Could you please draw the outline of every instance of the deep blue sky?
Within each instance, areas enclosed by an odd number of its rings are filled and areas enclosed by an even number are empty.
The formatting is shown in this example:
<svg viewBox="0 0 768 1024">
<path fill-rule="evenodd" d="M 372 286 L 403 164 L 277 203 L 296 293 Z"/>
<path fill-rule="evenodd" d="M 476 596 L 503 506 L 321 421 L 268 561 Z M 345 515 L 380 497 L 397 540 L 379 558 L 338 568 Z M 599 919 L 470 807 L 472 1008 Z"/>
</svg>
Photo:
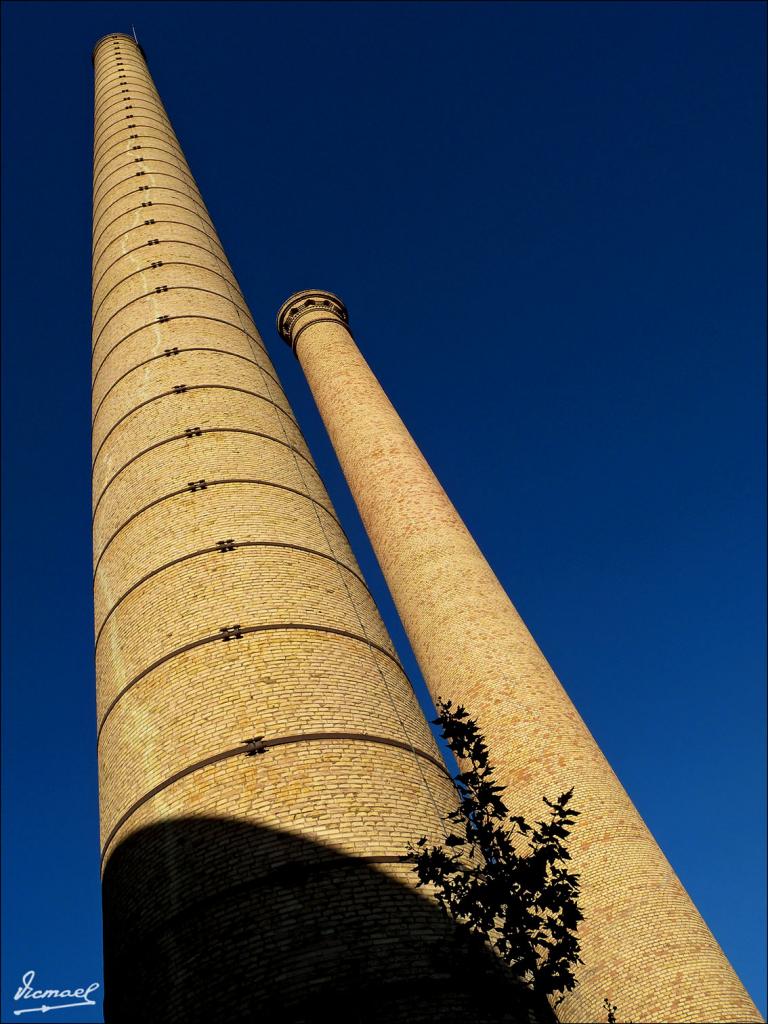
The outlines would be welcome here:
<svg viewBox="0 0 768 1024">
<path fill-rule="evenodd" d="M 417 671 L 299 368 L 272 326 L 278 305 L 295 289 L 324 286 L 345 298 L 359 344 L 743 980 L 765 1013 L 764 517 L 765 5 L 757 3 L 505 4 L 13 3 L 3 4 L 4 296 L 3 330 L 4 786 L 4 1021 L 23 970 L 33 969 L 47 987 L 101 982 L 90 523 L 90 230 L 92 125 L 91 45 L 104 33 L 137 29 L 153 74 L 249 303 L 413 679 Z"/>
</svg>

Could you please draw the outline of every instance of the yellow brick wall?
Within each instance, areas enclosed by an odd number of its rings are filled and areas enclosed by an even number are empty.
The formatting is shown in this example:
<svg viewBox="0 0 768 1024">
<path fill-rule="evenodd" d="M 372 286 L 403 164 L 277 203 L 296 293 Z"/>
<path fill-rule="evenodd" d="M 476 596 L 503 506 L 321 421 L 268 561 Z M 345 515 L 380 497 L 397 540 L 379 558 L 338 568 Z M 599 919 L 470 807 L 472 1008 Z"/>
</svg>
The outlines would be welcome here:
<svg viewBox="0 0 768 1024">
<path fill-rule="evenodd" d="M 104 874 L 106 991 L 108 1020 L 239 1020 L 268 1006 L 305 1007 L 315 999 L 353 999 L 352 963 L 359 981 L 382 988 L 372 1019 L 451 1019 L 464 996 L 439 1013 L 429 979 L 438 977 L 426 950 L 445 930 L 436 908 L 415 890 L 410 869 L 388 863 L 423 833 L 436 839 L 456 797 L 430 731 L 364 581 L 226 258 L 135 41 L 119 33 L 99 41 L 93 53 L 96 79 L 93 293 L 93 523 L 99 777 Z M 352 737 L 293 741 L 250 757 L 243 751 L 203 766 L 198 763 L 235 748 L 250 736 L 293 737 L 321 732 L 353 733 Z M 297 888 L 271 876 L 283 862 L 326 865 Z M 243 636 L 225 640 L 220 630 L 237 623 Z M 216 542 L 231 538 L 237 547 L 220 552 Z M 209 485 L 193 492 L 187 484 L 201 479 Z"/>
<path fill-rule="evenodd" d="M 331 438 L 428 686 L 434 697 L 453 700 L 471 710 L 485 736 L 510 809 L 535 819 L 543 813 L 542 795 L 553 797 L 574 786 L 574 806 L 582 812 L 569 843 L 574 870 L 580 874 L 584 920 L 579 929 L 584 964 L 576 972 L 579 983 L 557 1009 L 560 1021 L 578 1023 L 600 1019 L 603 997 L 610 997 L 625 1018 L 646 1024 L 761 1021 L 760 1015 L 575 708 L 367 364 L 345 324 L 346 310 L 330 292 L 299 293 L 282 306 L 279 322 L 285 339 L 292 342 Z"/>
</svg>

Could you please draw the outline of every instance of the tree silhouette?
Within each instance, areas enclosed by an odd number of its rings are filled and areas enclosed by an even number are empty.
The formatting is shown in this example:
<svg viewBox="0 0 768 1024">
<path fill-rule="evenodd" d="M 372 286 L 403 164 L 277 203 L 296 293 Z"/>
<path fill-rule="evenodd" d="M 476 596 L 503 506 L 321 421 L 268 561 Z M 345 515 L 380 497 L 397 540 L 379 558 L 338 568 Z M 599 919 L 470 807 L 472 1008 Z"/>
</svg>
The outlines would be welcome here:
<svg viewBox="0 0 768 1024">
<path fill-rule="evenodd" d="M 432 885 L 438 902 L 468 944 L 492 948 L 518 981 L 536 997 L 554 997 L 555 1006 L 577 984 L 573 970 L 581 962 L 576 929 L 583 916 L 578 906 L 579 876 L 566 870 L 570 856 L 564 844 L 580 812 L 569 807 L 573 789 L 561 794 L 554 802 L 542 798 L 549 810 L 549 820 L 530 824 L 521 816 L 511 815 L 501 798 L 505 788 L 495 783 L 484 738 L 464 707 L 437 701 L 438 718 L 433 723 L 441 726 L 443 738 L 464 768 L 455 779 L 461 805 L 447 817 L 455 830 L 442 845 L 429 846 L 425 837 L 407 848 L 419 880 L 417 886 Z"/>
</svg>

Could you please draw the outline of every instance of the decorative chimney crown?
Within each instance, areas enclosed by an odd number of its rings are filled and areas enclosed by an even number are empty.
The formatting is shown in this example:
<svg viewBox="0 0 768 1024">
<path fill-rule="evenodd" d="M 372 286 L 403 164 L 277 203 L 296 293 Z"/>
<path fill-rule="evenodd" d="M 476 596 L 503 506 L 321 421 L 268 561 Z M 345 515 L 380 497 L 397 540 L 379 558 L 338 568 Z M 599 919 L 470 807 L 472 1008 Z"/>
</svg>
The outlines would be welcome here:
<svg viewBox="0 0 768 1024">
<path fill-rule="evenodd" d="M 336 319 L 348 325 L 348 312 L 342 300 L 332 292 L 322 290 L 310 289 L 294 293 L 280 308 L 277 317 L 277 329 L 282 338 L 296 351 L 296 343 L 303 327 L 319 320 Z M 311 314 L 312 321 L 304 319 Z"/>
</svg>

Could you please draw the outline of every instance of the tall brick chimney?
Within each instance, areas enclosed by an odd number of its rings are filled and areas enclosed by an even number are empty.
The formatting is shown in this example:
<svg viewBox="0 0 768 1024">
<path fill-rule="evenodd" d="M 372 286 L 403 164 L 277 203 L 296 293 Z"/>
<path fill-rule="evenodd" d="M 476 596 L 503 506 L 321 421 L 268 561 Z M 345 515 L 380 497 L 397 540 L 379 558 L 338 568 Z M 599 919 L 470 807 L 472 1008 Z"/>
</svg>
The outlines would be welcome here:
<svg viewBox="0 0 768 1024">
<path fill-rule="evenodd" d="M 582 811 L 569 843 L 574 869 L 581 874 L 584 920 L 579 929 L 584 964 L 577 972 L 578 984 L 557 1009 L 558 1020 L 576 1023 L 597 1020 L 605 996 L 618 1006 L 622 1018 L 652 1024 L 761 1021 L 760 1015 L 566 693 L 361 354 L 349 330 L 347 309 L 334 293 L 311 289 L 291 295 L 278 312 L 278 330 L 296 353 L 333 444 L 431 695 L 465 705 L 479 722 L 512 812 L 534 819 L 543 811 L 542 795 L 554 796 L 574 786 L 574 806 Z"/>
<path fill-rule="evenodd" d="M 93 226 L 93 526 L 98 735 L 104 901 L 106 1014 L 109 1021 L 240 1021 L 272 1014 L 285 1021 L 317 1020 L 326 1010 L 342 1020 L 453 1020 L 457 1010 L 469 1021 L 499 1019 L 478 1011 L 457 977 L 445 981 L 446 962 L 429 958 L 447 934 L 435 904 L 416 890 L 413 869 L 401 861 L 408 840 L 442 837 L 442 819 L 456 805 L 453 785 L 291 410 L 135 39 L 118 32 L 96 43 Z"/>
</svg>

